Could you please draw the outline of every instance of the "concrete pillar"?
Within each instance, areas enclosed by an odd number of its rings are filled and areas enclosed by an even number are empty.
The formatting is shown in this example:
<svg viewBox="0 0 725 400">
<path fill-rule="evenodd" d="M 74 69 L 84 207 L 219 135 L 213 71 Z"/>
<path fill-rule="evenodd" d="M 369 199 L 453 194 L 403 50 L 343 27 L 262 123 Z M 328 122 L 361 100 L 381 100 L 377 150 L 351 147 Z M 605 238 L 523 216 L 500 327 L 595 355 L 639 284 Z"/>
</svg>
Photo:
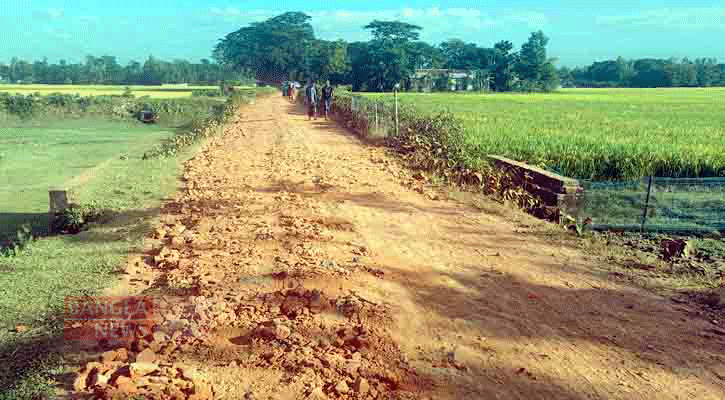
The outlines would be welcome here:
<svg viewBox="0 0 725 400">
<path fill-rule="evenodd" d="M 57 213 L 65 211 L 68 207 L 68 198 L 66 190 L 55 190 L 51 189 L 49 192 L 49 213 Z"/>
</svg>

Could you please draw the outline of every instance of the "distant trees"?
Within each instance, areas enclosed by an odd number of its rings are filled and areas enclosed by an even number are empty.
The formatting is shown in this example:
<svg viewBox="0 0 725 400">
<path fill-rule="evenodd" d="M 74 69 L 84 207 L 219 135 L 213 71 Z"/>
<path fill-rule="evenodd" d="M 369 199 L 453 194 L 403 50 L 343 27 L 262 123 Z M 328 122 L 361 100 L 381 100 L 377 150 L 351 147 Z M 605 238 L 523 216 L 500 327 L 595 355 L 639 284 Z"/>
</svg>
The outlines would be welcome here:
<svg viewBox="0 0 725 400">
<path fill-rule="evenodd" d="M 182 83 L 215 85 L 224 80 L 248 81 L 253 78 L 228 66 L 212 63 L 207 60 L 201 60 L 201 63 L 194 63 L 184 60 L 164 61 L 151 56 L 142 64 L 137 61 L 130 61 L 127 65 L 123 66 L 118 63 L 115 57 L 106 55 L 99 57 L 88 55 L 82 63 L 68 63 L 64 60 L 60 60 L 57 64 L 51 64 L 45 59 L 31 63 L 13 57 L 8 65 L 0 64 L 0 81 L 12 83 L 63 84 L 98 84 L 139 85 L 169 83 Z"/>
<path fill-rule="evenodd" d="M 686 58 L 679 60 L 675 58 L 665 59 L 649 59 L 626 60 L 620 57 L 618 59 L 594 63 L 586 67 L 580 67 L 572 70 L 564 69 L 558 70 L 558 75 L 566 86 L 593 87 L 690 87 L 725 86 L 725 64 L 718 64 L 714 58 L 705 58 L 697 59 L 693 62 Z"/>
<path fill-rule="evenodd" d="M 0 64 L 0 80 L 10 82 L 45 83 L 140 84 L 179 83 L 196 83 L 215 84 L 225 80 L 251 80 L 272 81 L 318 79 L 340 84 L 350 84 L 355 91 L 389 91 L 399 84 L 403 88 L 411 87 L 410 77 L 418 69 L 443 69 L 475 72 L 459 84 L 495 91 L 548 91 L 560 86 L 615 86 L 628 87 L 706 86 L 725 85 L 725 64 L 718 64 L 715 59 L 649 59 L 629 60 L 619 59 L 593 63 L 586 67 L 556 69 L 554 59 L 548 57 L 546 48 L 550 39 L 541 31 L 532 32 L 518 52 L 508 40 L 497 41 L 491 49 L 453 38 L 434 45 L 419 40 L 421 27 L 399 21 L 373 21 L 361 28 L 371 31 L 371 39 L 366 42 L 327 41 L 316 38 L 308 15 L 301 12 L 287 12 L 264 21 L 252 23 L 226 35 L 218 41 L 212 52 L 214 62 L 205 59 L 198 63 L 181 60 L 166 61 L 150 56 L 142 63 L 132 61 L 122 67 L 113 56 L 87 56 L 83 63 L 69 64 L 62 60 L 57 64 L 49 64 L 46 59 L 31 63 L 14 57 L 8 65 Z M 451 83 L 446 75 L 433 74 L 427 83 L 439 90 L 449 90 Z"/>
<path fill-rule="evenodd" d="M 559 77 L 550 59 L 546 57 L 546 46 L 549 39 L 540 31 L 533 33 L 520 52 L 515 51 L 512 42 L 500 41 L 492 48 L 483 48 L 473 43 L 466 43 L 459 39 L 450 39 L 436 46 L 418 40 L 422 27 L 399 21 L 373 21 L 362 27 L 370 31 L 371 39 L 366 42 L 325 41 L 317 39 L 309 22 L 310 17 L 300 12 L 288 12 L 261 22 L 255 22 L 227 35 L 219 41 L 214 50 L 214 56 L 218 63 L 240 70 L 251 70 L 259 80 L 280 81 L 287 79 L 303 80 L 311 78 L 351 84 L 354 91 L 390 91 L 399 83 L 403 89 L 410 86 L 410 76 L 418 69 L 445 69 L 475 71 L 477 79 L 476 86 L 498 91 L 517 90 L 550 90 L 558 85 Z M 445 77 L 437 77 L 434 86 L 446 91 L 451 86 Z M 466 81 L 464 87 L 473 82 Z"/>
</svg>

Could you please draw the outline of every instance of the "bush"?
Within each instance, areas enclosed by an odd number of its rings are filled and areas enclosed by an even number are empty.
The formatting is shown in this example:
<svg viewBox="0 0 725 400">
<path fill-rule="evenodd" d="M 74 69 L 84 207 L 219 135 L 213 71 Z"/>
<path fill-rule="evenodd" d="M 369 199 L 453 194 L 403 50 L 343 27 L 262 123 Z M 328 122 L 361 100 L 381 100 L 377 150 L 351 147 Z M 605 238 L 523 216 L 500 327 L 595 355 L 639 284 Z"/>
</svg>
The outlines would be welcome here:
<svg viewBox="0 0 725 400">
<path fill-rule="evenodd" d="M 24 119 L 32 116 L 34 107 L 34 100 L 32 95 L 25 96 L 21 94 L 17 94 L 13 96 L 8 96 L 4 98 L 6 111 L 10 114 L 14 114 L 19 116 Z"/>
<path fill-rule="evenodd" d="M 0 242 L 0 256 L 7 257 L 15 256 L 29 243 L 33 240 L 32 227 L 28 224 L 23 224 L 17 232 L 15 238 L 14 238 Z"/>
<path fill-rule="evenodd" d="M 223 95 L 220 89 L 196 89 L 191 92 L 192 97 L 199 97 L 203 96 L 208 97 L 219 97 L 223 96 Z"/>
<path fill-rule="evenodd" d="M 65 233 L 72 234 L 76 234 L 80 232 L 85 228 L 87 224 L 96 220 L 102 215 L 102 211 L 91 205 L 81 205 L 71 204 L 69 208 L 61 212 L 55 214 L 52 219 L 50 229 L 51 233 L 60 234 Z"/>
</svg>

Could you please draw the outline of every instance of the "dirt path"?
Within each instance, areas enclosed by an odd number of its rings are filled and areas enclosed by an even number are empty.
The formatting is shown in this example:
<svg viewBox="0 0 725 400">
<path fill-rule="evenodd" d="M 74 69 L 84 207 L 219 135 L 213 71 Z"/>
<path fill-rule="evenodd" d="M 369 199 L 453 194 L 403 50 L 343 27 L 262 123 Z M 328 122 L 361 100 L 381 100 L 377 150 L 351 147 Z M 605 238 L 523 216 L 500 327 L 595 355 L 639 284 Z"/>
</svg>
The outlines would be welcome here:
<svg viewBox="0 0 725 400">
<path fill-rule="evenodd" d="M 309 121 L 281 97 L 262 98 L 188 164 L 184 180 L 187 187 L 168 207 L 145 260 L 131 259 L 125 284 L 114 293 L 139 290 L 149 283 L 148 293 L 180 296 L 162 298 L 158 337 L 135 344 L 133 350 L 151 347 L 155 361 L 195 367 L 212 384 L 217 398 L 234 399 L 408 398 L 465 399 L 725 399 L 725 335 L 709 322 L 695 316 L 685 307 L 644 291 L 606 280 L 584 253 L 540 234 L 548 228 L 541 222 L 491 203 L 480 210 L 448 199 L 439 199 L 380 149 L 366 146 L 331 122 Z"/>
</svg>

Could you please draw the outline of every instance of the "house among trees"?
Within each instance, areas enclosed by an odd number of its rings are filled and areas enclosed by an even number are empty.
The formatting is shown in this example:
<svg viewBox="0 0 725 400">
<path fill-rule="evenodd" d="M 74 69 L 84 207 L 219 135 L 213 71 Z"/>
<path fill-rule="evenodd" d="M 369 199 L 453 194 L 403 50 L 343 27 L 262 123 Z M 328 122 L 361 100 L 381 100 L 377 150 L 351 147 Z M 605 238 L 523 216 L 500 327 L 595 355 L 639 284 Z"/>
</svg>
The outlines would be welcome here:
<svg viewBox="0 0 725 400">
<path fill-rule="evenodd" d="M 472 71 L 445 69 L 417 69 L 409 78 L 410 83 L 409 90 L 422 92 L 441 91 L 470 91 L 475 90 L 476 72 Z"/>
</svg>

